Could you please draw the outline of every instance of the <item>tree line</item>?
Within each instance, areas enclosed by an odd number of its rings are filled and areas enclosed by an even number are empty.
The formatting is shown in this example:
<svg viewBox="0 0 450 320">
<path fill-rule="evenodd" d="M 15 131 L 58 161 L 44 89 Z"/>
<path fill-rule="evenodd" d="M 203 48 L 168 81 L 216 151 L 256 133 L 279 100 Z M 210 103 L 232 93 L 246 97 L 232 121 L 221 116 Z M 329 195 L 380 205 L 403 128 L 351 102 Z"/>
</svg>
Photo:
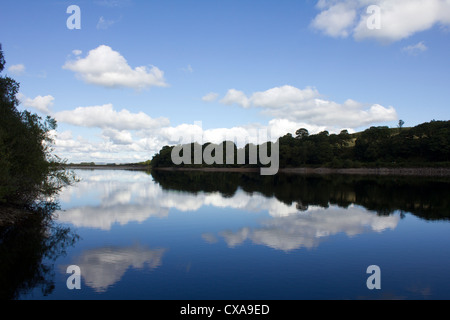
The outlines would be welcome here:
<svg viewBox="0 0 450 320">
<path fill-rule="evenodd" d="M 372 167 L 386 166 L 391 167 L 414 166 L 450 166 L 450 121 L 437 121 L 433 120 L 407 129 L 403 127 L 404 122 L 400 120 L 398 128 L 390 128 L 386 126 L 371 127 L 364 131 L 351 134 L 345 129 L 338 134 L 331 134 L 327 131 L 309 135 L 308 129 L 302 128 L 296 131 L 295 136 L 289 133 L 278 139 L 280 159 L 280 168 L 299 167 L 320 167 L 343 168 Z M 167 167 L 176 167 L 172 161 L 171 156 L 174 146 L 164 146 L 151 160 L 152 168 Z M 246 160 L 244 165 L 235 164 L 211 165 L 217 167 L 262 167 L 261 163 L 249 164 L 248 157 L 250 145 L 248 144 L 243 148 L 246 153 Z M 179 165 L 186 167 L 207 167 L 211 166 L 204 164 Z M 224 148 L 224 158 L 226 158 L 226 148 Z M 193 142 L 190 148 L 194 149 L 195 144 Z M 209 143 L 202 145 L 203 150 Z"/>
</svg>

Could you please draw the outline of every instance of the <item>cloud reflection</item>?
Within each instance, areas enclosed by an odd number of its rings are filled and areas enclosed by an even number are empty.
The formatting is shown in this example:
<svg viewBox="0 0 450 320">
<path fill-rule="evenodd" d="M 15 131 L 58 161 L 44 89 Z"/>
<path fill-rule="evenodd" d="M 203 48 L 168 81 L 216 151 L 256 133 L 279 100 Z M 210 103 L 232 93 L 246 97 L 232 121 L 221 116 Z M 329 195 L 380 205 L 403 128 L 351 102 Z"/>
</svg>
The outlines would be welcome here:
<svg viewBox="0 0 450 320">
<path fill-rule="evenodd" d="M 146 266 L 151 270 L 160 266 L 165 249 L 151 249 L 137 245 L 129 247 L 107 247 L 94 249 L 85 251 L 75 260 L 74 264 L 79 266 L 86 285 L 92 288 L 99 293 L 105 292 L 113 285 L 118 282 L 129 268 L 142 269 Z"/>
<path fill-rule="evenodd" d="M 317 247 L 320 243 L 331 236 L 343 233 L 350 237 L 368 232 L 379 232 L 389 229 L 395 229 L 400 219 L 399 215 L 380 216 L 361 207 L 352 205 L 345 209 L 337 206 L 326 208 L 315 206 L 304 207 L 299 201 L 288 205 L 273 197 L 267 197 L 258 193 L 249 194 L 240 189 L 231 197 L 225 197 L 219 192 L 200 192 L 196 194 L 171 190 L 164 190 L 147 175 L 141 172 L 116 171 L 96 173 L 92 172 L 85 173 L 82 182 L 64 192 L 61 199 L 71 203 L 74 198 L 81 199 L 88 196 L 95 189 L 99 194 L 100 203 L 74 207 L 60 213 L 59 220 L 81 227 L 88 227 L 109 230 L 113 224 L 125 225 L 131 222 L 143 222 L 152 217 L 164 218 L 168 216 L 171 209 L 187 212 L 195 211 L 204 206 L 242 210 L 249 212 L 267 212 L 272 217 L 262 222 L 261 227 L 251 229 L 244 226 L 238 231 L 225 230 L 217 235 L 223 238 L 229 247 L 235 247 L 248 240 L 256 244 L 263 245 L 279 250 L 288 251 L 296 249 Z M 205 232 L 202 237 L 208 244 L 219 241 L 215 235 Z"/>
<path fill-rule="evenodd" d="M 226 231 L 220 233 L 229 247 L 234 247 L 241 244 L 247 240 L 251 240 L 253 243 L 267 246 L 276 249 L 286 251 L 302 248 L 311 248 L 316 247 L 324 240 L 336 234 L 343 233 L 350 237 L 369 232 L 380 232 L 397 227 L 400 217 L 397 215 L 385 216 L 381 216 L 356 206 L 350 206 L 349 208 L 343 209 L 336 207 L 331 207 L 327 209 L 320 208 L 310 209 L 309 213 L 305 213 L 269 219 L 262 223 L 262 227 L 251 230 L 248 228 L 242 228 L 236 232 Z"/>
<path fill-rule="evenodd" d="M 79 171 L 81 182 L 64 190 L 59 199 L 67 209 L 59 213 L 59 221 L 72 224 L 78 227 L 98 228 L 104 230 L 110 230 L 114 224 L 125 225 L 132 222 L 142 223 L 152 217 L 164 218 L 168 216 L 171 209 L 175 209 L 184 212 L 195 211 L 204 206 L 212 206 L 218 208 L 226 208 L 244 210 L 251 212 L 261 212 L 266 211 L 273 217 L 287 216 L 298 212 L 297 204 L 287 205 L 273 197 L 269 198 L 257 193 L 249 194 L 240 189 L 231 197 L 225 197 L 219 192 L 206 193 L 202 192 L 195 194 L 170 190 L 163 190 L 160 185 L 152 181 L 147 174 L 140 172 L 117 171 L 111 172 Z M 97 203 L 91 203 L 70 208 L 71 203 L 81 203 L 92 197 L 93 193 L 97 193 L 96 198 Z"/>
</svg>

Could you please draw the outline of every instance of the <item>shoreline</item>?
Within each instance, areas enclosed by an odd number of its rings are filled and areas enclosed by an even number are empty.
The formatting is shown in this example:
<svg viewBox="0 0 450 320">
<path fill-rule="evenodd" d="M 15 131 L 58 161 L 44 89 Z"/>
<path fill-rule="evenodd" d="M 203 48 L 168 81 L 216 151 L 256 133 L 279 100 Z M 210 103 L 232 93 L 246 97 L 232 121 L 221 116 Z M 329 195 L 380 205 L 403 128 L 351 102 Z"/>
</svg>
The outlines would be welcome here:
<svg viewBox="0 0 450 320">
<path fill-rule="evenodd" d="M 151 167 L 144 165 L 92 165 L 68 165 L 64 166 L 65 169 L 82 170 L 136 170 L 140 171 L 149 170 L 151 169 Z"/>
<path fill-rule="evenodd" d="M 291 174 L 320 175 L 340 174 L 347 175 L 375 175 L 384 176 L 388 175 L 407 176 L 450 176 L 450 168 L 280 168 L 278 173 Z M 260 173 L 260 168 L 157 168 L 153 170 L 170 171 L 176 171 L 221 172 Z"/>
<path fill-rule="evenodd" d="M 376 175 L 421 176 L 450 176 L 450 168 L 434 168 L 430 167 L 418 168 L 409 167 L 399 168 L 390 168 L 386 167 L 374 168 L 330 168 L 322 167 L 320 168 L 280 168 L 278 173 L 291 174 L 309 174 L 326 175 L 333 174 L 356 175 Z M 113 166 L 109 165 L 87 166 L 80 166 L 74 165 L 72 166 L 66 166 L 67 169 L 80 170 L 129 170 L 144 171 L 153 170 L 179 172 L 225 172 L 248 173 L 259 173 L 261 168 L 194 168 L 170 167 L 152 168 L 148 166 L 140 165 L 119 165 Z"/>
<path fill-rule="evenodd" d="M 404 167 L 406 168 L 288 168 L 280 169 L 280 172 L 299 174 L 335 174 L 358 175 L 377 175 L 384 176 L 388 175 L 407 176 L 450 176 L 450 168 L 410 168 Z"/>
</svg>

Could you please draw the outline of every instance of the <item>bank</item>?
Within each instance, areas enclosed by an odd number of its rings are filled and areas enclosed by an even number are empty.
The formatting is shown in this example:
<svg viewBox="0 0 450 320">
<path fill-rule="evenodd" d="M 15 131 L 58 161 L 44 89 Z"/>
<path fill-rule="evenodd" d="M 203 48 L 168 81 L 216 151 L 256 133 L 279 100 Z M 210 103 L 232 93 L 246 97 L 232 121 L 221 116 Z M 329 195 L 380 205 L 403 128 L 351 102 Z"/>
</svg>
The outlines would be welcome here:
<svg viewBox="0 0 450 320">
<path fill-rule="evenodd" d="M 278 172 L 280 173 L 295 174 L 317 174 L 321 175 L 338 174 L 367 175 L 381 175 L 414 176 L 450 176 L 450 168 L 431 168 L 427 167 L 423 168 L 328 168 L 324 167 L 316 168 L 304 167 L 306 168 L 280 168 Z M 248 168 L 244 167 L 240 168 L 216 168 L 212 167 L 204 168 L 174 167 L 159 167 L 152 170 L 169 171 L 182 171 L 215 172 L 230 172 L 253 173 L 259 173 L 261 168 Z"/>
</svg>

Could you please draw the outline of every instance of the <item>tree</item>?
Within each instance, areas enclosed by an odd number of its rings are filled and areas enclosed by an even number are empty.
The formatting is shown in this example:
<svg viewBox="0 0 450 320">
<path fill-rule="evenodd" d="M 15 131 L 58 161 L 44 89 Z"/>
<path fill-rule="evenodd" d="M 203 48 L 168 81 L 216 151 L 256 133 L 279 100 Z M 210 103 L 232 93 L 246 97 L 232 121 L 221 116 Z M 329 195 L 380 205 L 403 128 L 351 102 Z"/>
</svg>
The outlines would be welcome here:
<svg viewBox="0 0 450 320">
<path fill-rule="evenodd" d="M 302 139 L 309 136 L 309 133 L 307 129 L 303 128 L 299 129 L 298 129 L 295 134 L 296 134 L 296 139 Z"/>
<path fill-rule="evenodd" d="M 399 120 L 398 127 L 400 129 L 402 129 L 405 123 L 403 120 Z"/>
<path fill-rule="evenodd" d="M 57 125 L 55 120 L 50 117 L 43 119 L 39 116 L 28 111 L 18 111 L 19 102 L 16 97 L 19 90 L 19 84 L 11 78 L 0 76 L 0 203 L 11 205 L 26 207 L 32 206 L 38 200 L 53 195 L 66 185 L 74 181 L 73 176 L 64 170 L 62 161 L 56 156 L 52 154 L 52 140 L 50 132 L 56 129 Z M 4 71 L 5 61 L 2 49 L 0 44 L 0 72 Z"/>
</svg>

